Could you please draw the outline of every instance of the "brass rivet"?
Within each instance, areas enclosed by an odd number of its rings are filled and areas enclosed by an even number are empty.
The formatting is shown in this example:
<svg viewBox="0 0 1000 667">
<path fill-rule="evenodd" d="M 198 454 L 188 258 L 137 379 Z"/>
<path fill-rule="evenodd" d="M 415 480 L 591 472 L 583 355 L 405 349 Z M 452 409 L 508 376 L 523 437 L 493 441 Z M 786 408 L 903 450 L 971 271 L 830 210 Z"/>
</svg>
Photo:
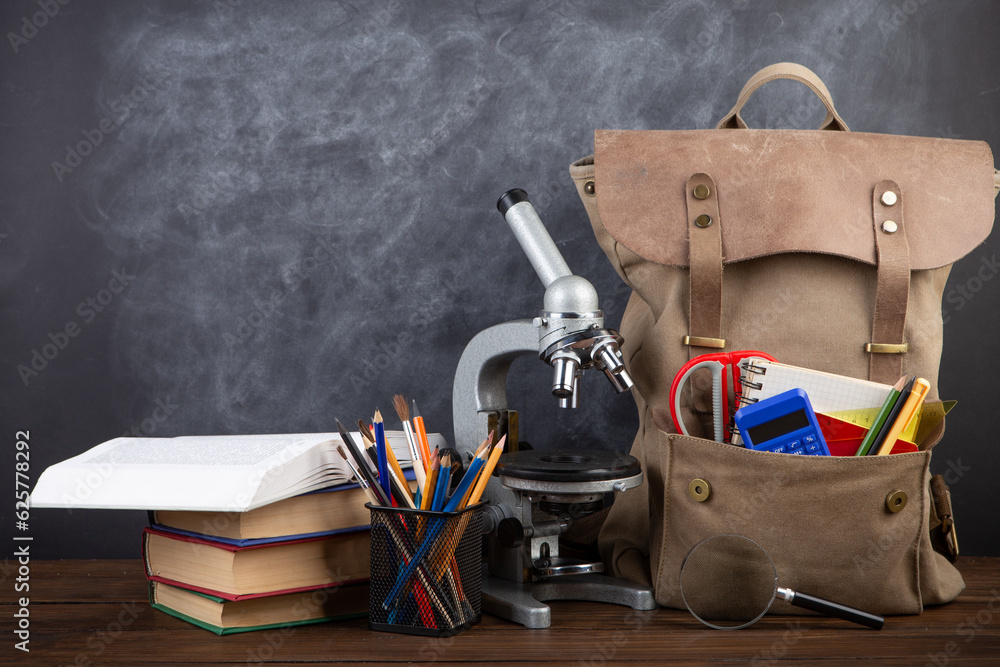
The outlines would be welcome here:
<svg viewBox="0 0 1000 667">
<path fill-rule="evenodd" d="M 897 201 L 897 197 L 895 193 L 891 190 L 883 193 L 881 200 L 883 204 L 887 206 L 891 206 L 895 205 Z"/>
<path fill-rule="evenodd" d="M 710 188 L 704 184 L 699 184 L 693 189 L 693 194 L 696 199 L 702 200 L 706 199 L 710 196 L 711 192 Z"/>
<path fill-rule="evenodd" d="M 712 219 L 709 215 L 705 214 L 700 214 L 695 220 L 695 224 L 700 228 L 705 228 L 709 227 L 712 223 Z"/>
<path fill-rule="evenodd" d="M 898 229 L 898 224 L 891 220 L 887 220 L 882 223 L 882 230 L 886 233 L 891 234 L 895 233 Z"/>
<path fill-rule="evenodd" d="M 583 188 L 585 193 L 590 196 L 595 196 L 595 181 L 591 180 L 585 181 L 584 188 Z"/>
<path fill-rule="evenodd" d="M 885 502 L 888 510 L 893 513 L 896 513 L 900 511 L 906 506 L 908 498 L 906 493 L 901 490 L 895 490 L 888 495 Z"/>
<path fill-rule="evenodd" d="M 688 489 L 689 494 L 696 502 L 704 502 L 709 498 L 711 491 L 711 486 L 706 480 L 699 478 L 695 478 L 690 483 Z"/>
</svg>

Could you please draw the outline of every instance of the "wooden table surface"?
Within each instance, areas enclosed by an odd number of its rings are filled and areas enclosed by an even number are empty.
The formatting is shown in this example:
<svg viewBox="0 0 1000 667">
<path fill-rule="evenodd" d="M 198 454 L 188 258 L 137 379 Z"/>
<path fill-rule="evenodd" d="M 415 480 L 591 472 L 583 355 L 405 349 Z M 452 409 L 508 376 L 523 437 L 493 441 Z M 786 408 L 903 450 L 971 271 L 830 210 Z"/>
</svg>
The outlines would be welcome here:
<svg viewBox="0 0 1000 667">
<path fill-rule="evenodd" d="M 1000 665 L 1000 558 L 964 557 L 958 564 L 967 582 L 967 590 L 952 604 L 926 609 L 922 615 L 889 617 L 883 631 L 874 631 L 833 619 L 817 617 L 767 617 L 749 629 L 731 632 L 706 629 L 685 611 L 666 609 L 644 612 L 598 603 L 554 602 L 551 628 L 532 631 L 484 613 L 482 623 L 455 638 L 435 639 L 369 631 L 365 619 L 219 637 L 149 607 L 147 589 L 140 560 L 31 561 L 30 566 L 30 654 L 16 649 L 17 636 L 5 630 L 0 665 L 174 664 L 233 665 L 362 662 L 373 664 L 420 662 L 518 664 L 547 662 L 556 665 L 607 665 L 627 662 L 697 664 L 746 661 L 758 665 L 785 663 L 859 664 L 858 658 L 875 660 L 882 665 Z M 14 589 L 16 574 L 7 573 L 0 595 L 0 609 L 7 629 L 19 607 Z"/>
</svg>

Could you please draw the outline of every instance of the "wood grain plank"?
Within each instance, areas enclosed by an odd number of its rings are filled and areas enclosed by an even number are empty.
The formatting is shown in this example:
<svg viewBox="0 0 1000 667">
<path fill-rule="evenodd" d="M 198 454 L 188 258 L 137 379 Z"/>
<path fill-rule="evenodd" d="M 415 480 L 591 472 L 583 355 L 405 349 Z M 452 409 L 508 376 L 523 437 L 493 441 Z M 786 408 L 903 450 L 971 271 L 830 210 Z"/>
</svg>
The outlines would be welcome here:
<svg viewBox="0 0 1000 667">
<path fill-rule="evenodd" d="M 881 633 L 857 627 L 838 620 L 818 617 L 767 617 L 751 628 L 737 632 L 720 632 L 704 627 L 684 611 L 665 609 L 642 613 L 611 605 L 562 601 L 553 603 L 553 626 L 534 631 L 486 614 L 479 625 L 455 638 L 434 639 L 368 631 L 365 619 L 220 637 L 150 608 L 140 561 L 40 561 L 31 564 L 31 658 L 45 664 L 94 664 L 181 663 L 226 665 L 276 661 L 289 665 L 327 662 L 396 664 L 410 662 L 522 664 L 527 661 L 595 665 L 633 662 L 713 665 L 734 660 L 766 662 L 805 661 L 834 665 L 865 659 L 887 664 L 975 664 L 1000 654 L 1000 558 L 967 558 L 960 563 L 969 587 L 955 602 L 926 610 L 922 615 L 890 617 Z M 5 586 L 0 613 L 12 613 L 16 599 Z M 20 658 L 10 646 L 0 650 L 0 661 Z"/>
</svg>

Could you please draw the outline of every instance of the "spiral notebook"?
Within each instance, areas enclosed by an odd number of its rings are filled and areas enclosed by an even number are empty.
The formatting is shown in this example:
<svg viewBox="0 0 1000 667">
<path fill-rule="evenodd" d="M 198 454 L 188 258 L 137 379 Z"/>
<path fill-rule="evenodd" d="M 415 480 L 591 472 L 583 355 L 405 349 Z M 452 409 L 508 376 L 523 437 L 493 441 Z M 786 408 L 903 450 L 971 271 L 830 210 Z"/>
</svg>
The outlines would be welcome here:
<svg viewBox="0 0 1000 667">
<path fill-rule="evenodd" d="M 801 388 L 807 393 L 815 412 L 829 414 L 874 408 L 880 408 L 892 388 L 888 385 L 789 365 L 754 357 L 741 362 L 741 382 L 743 387 L 739 400 L 742 405 L 750 404 L 794 388 Z"/>
<path fill-rule="evenodd" d="M 794 388 L 801 388 L 806 392 L 814 411 L 868 428 L 891 390 L 891 386 L 864 380 L 793 366 L 752 356 L 740 363 L 742 391 L 737 397 L 738 407 L 780 394 Z M 733 444 L 741 442 L 738 434 L 734 434 Z"/>
<path fill-rule="evenodd" d="M 740 362 L 742 390 L 737 396 L 737 407 L 754 403 L 797 387 L 805 390 L 816 413 L 861 426 L 866 429 L 870 427 L 892 386 L 774 362 L 758 357 L 750 357 Z M 933 400 L 923 403 L 916 417 L 900 436 L 901 440 L 921 444 L 955 406 L 957 402 Z M 740 444 L 741 440 L 738 433 L 734 432 L 732 444 Z"/>
</svg>

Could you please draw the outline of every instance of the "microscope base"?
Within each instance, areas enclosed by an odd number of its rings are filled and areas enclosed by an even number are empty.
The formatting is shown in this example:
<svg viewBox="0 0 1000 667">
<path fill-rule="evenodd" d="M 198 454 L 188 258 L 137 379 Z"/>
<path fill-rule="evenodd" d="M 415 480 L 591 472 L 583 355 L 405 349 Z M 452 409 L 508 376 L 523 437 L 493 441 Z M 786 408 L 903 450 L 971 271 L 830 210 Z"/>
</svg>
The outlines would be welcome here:
<svg viewBox="0 0 1000 667">
<path fill-rule="evenodd" d="M 482 586 L 482 610 L 533 629 L 550 627 L 551 621 L 551 609 L 543 601 L 556 600 L 574 600 L 600 602 L 628 606 L 637 610 L 651 610 L 657 608 L 652 589 L 635 583 L 601 574 L 591 574 L 564 576 L 533 583 L 522 583 L 509 581 L 495 577 L 484 571 Z"/>
</svg>

